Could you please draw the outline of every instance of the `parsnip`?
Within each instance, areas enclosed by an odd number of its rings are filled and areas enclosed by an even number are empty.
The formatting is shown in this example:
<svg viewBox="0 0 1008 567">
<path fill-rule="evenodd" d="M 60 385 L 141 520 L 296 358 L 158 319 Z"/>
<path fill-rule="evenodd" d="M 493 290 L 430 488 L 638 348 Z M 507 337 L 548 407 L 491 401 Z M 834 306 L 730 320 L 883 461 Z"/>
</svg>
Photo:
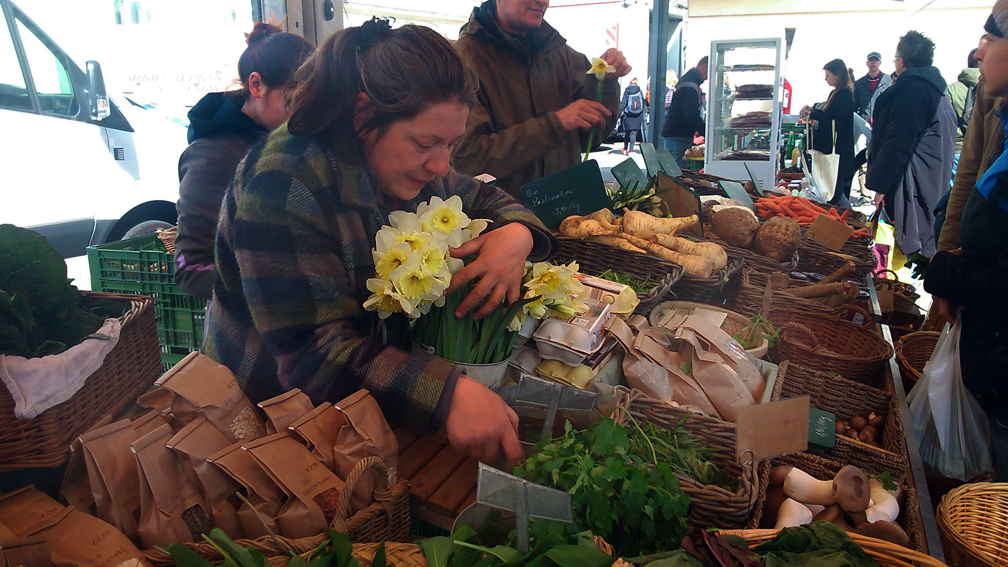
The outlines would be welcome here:
<svg viewBox="0 0 1008 567">
<path fill-rule="evenodd" d="M 710 261 L 713 265 L 713 271 L 718 272 L 726 267 L 728 258 L 726 252 L 720 245 L 710 242 L 693 242 L 684 238 L 662 234 L 658 234 L 651 239 L 671 250 L 678 252 L 682 254 L 700 256 Z"/>
<path fill-rule="evenodd" d="M 622 231 L 639 238 L 648 239 L 657 234 L 665 234 L 670 235 L 680 231 L 699 226 L 699 218 L 696 214 L 689 217 L 671 218 L 658 218 L 644 212 L 625 210 L 622 220 Z"/>
<path fill-rule="evenodd" d="M 632 244 L 624 238 L 617 236 L 599 236 L 592 239 L 595 241 L 625 250 L 642 253 L 647 253 L 646 251 Z"/>
<path fill-rule="evenodd" d="M 562 235 L 580 238 L 586 238 L 592 236 L 599 236 L 616 234 L 615 230 L 607 228 L 598 221 L 579 216 L 571 216 L 563 220 L 560 225 L 559 230 Z"/>
<path fill-rule="evenodd" d="M 650 255 L 670 261 L 683 266 L 686 273 L 692 275 L 704 278 L 710 277 L 714 272 L 713 263 L 709 260 L 701 256 L 692 256 L 673 251 L 657 243 L 632 236 L 624 234 L 623 237 L 636 247 L 644 249 Z"/>
<path fill-rule="evenodd" d="M 618 232 L 621 224 L 621 219 L 615 219 L 611 211 L 607 208 L 605 209 L 601 209 L 587 216 L 586 218 L 598 221 L 603 227 Z"/>
</svg>

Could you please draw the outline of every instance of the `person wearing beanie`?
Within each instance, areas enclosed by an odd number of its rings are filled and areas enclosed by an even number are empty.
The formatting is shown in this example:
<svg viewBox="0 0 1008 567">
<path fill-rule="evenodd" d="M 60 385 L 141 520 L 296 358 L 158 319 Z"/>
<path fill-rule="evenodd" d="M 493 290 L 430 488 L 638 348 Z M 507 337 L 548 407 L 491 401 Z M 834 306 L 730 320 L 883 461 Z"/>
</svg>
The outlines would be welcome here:
<svg viewBox="0 0 1008 567">
<path fill-rule="evenodd" d="M 956 118 L 950 101 L 944 96 L 947 86 L 938 69 L 933 66 L 934 43 L 917 31 L 909 31 L 899 41 L 894 62 L 898 77 L 893 86 L 880 95 L 874 108 L 872 137 L 869 148 L 866 188 L 876 193 L 876 203 L 883 206 L 888 217 L 893 222 L 896 244 L 910 260 L 924 264 L 936 251 L 933 227 L 935 206 L 948 189 L 951 180 L 956 136 Z"/>
<path fill-rule="evenodd" d="M 878 97 L 892 85 L 892 79 L 888 74 L 880 72 L 881 53 L 874 51 L 868 54 L 866 62 L 867 74 L 854 82 L 854 90 L 855 112 L 870 123 L 873 109 Z"/>
<path fill-rule="evenodd" d="M 988 167 L 975 183 L 960 216 L 959 248 L 940 251 L 933 257 L 925 279 L 925 288 L 935 299 L 943 316 L 951 322 L 960 319 L 961 327 L 959 353 L 963 383 L 980 401 L 990 420 L 990 430 L 995 466 L 1000 480 L 1008 479 L 1008 372 L 1008 264 L 1008 154 L 1004 150 L 1008 124 L 1005 120 L 1004 98 L 998 98 L 1000 123 L 993 152 L 982 157 Z M 980 84 L 985 88 L 987 97 L 1005 97 L 1008 90 L 1008 0 L 998 0 L 984 27 L 988 41 L 980 46 L 975 56 L 981 72 Z M 980 115 L 975 113 L 964 144 L 964 154 L 973 153 L 969 139 L 979 123 Z"/>
</svg>

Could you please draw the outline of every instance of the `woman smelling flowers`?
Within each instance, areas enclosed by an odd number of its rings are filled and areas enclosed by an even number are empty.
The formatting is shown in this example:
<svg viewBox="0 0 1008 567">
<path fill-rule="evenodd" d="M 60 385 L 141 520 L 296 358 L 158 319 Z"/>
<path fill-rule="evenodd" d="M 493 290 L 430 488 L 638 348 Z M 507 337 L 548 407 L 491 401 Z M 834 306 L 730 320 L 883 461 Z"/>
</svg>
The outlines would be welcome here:
<svg viewBox="0 0 1008 567">
<path fill-rule="evenodd" d="M 503 453 L 512 463 L 520 457 L 516 415 L 491 391 L 462 374 L 458 367 L 421 353 L 409 353 L 407 314 L 419 307 L 420 299 L 442 297 L 469 281 L 478 281 L 455 314 L 485 316 L 503 302 L 519 301 L 526 260 L 546 258 L 555 242 L 533 214 L 503 192 L 456 173 L 448 163 L 476 97 L 477 80 L 445 39 L 430 29 L 410 25 L 392 30 L 386 21 L 373 20 L 360 27 L 343 30 L 328 39 L 298 72 L 296 89 L 290 94 L 291 119 L 247 155 L 224 199 L 217 239 L 217 273 L 205 352 L 231 369 L 254 402 L 299 387 L 316 402 L 339 400 L 362 387 L 374 394 L 386 415 L 403 420 L 424 434 L 445 426 L 450 443 L 462 453 L 493 463 Z M 487 225 L 469 217 L 489 218 L 495 228 L 481 235 Z M 442 231 L 444 239 L 424 238 L 424 232 Z M 461 258 L 475 258 L 463 267 Z"/>
</svg>

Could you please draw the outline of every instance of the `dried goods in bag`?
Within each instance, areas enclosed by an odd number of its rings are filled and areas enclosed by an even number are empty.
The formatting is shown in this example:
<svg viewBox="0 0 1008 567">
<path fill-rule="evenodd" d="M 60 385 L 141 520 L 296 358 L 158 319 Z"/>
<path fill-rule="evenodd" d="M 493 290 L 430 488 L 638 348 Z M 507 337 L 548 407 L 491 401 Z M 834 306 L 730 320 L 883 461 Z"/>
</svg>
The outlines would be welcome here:
<svg viewBox="0 0 1008 567">
<path fill-rule="evenodd" d="M 164 414 L 152 411 L 131 422 L 132 425 L 137 434 L 138 439 L 159 428 L 164 425 L 170 425 L 168 419 Z"/>
<path fill-rule="evenodd" d="M 299 389 L 294 389 L 277 396 L 259 403 L 258 406 L 267 414 L 266 433 L 269 435 L 281 432 L 286 432 L 289 425 L 314 409 L 309 397 Z"/>
<path fill-rule="evenodd" d="M 281 433 L 247 443 L 243 446 L 287 493 L 289 498 L 275 520 L 282 535 L 292 538 L 310 537 L 317 535 L 330 525 L 336 514 L 338 500 L 344 488 L 344 482 L 329 470 L 300 443 L 285 433 Z"/>
<path fill-rule="evenodd" d="M 130 445 L 138 438 L 137 433 L 129 420 L 121 420 L 86 433 L 81 438 L 90 486 L 96 503 L 97 517 L 111 524 L 134 541 L 139 542 L 137 529 L 140 517 L 139 477 L 135 460 L 131 452 Z"/>
<path fill-rule="evenodd" d="M 38 536 L 23 538 L 17 538 L 0 533 L 0 567 L 52 567 L 52 558 L 51 553 L 44 539 Z"/>
<path fill-rule="evenodd" d="M 328 402 L 325 402 L 289 426 L 293 437 L 302 441 L 312 453 L 318 459 L 330 470 L 335 471 L 335 457 L 334 450 L 340 430 L 347 424 L 347 419 L 341 411 Z"/>
<path fill-rule="evenodd" d="M 47 495 L 28 485 L 0 497 L 0 522 L 18 537 L 43 537 L 51 552 L 53 565 L 57 567 L 115 567 L 129 561 L 140 567 L 151 567 L 140 550 L 122 533 L 106 522 L 71 507 L 64 507 Z"/>
<path fill-rule="evenodd" d="M 83 447 L 79 436 L 71 442 L 70 454 L 66 471 L 60 489 L 60 499 L 65 504 L 73 506 L 79 510 L 88 512 L 92 515 L 96 515 L 97 508 L 88 478 L 87 468 L 83 454 Z M 106 426 L 112 422 L 112 415 L 106 415 L 85 432 Z"/>
<path fill-rule="evenodd" d="M 209 456 L 228 447 L 231 442 L 204 417 L 199 416 L 170 439 L 165 445 L 175 451 L 182 469 L 188 476 L 196 481 L 209 509 L 213 525 L 221 529 L 232 539 L 242 538 L 244 535 L 238 513 L 243 503 L 236 494 L 240 489 L 240 485 L 221 469 L 208 461 Z"/>
<path fill-rule="evenodd" d="M 252 539 L 269 534 L 268 529 L 277 532 L 275 519 L 286 500 L 285 493 L 270 476 L 243 447 L 241 441 L 209 456 L 208 460 L 240 484 L 247 499 L 252 506 L 243 502 L 238 511 L 241 525 L 246 537 Z"/>
<path fill-rule="evenodd" d="M 166 442 L 173 436 L 170 426 L 165 424 L 133 443 L 131 447 L 136 459 L 140 478 L 141 516 L 138 529 L 141 540 L 146 549 L 181 542 L 202 541 L 202 534 L 208 534 L 212 528 L 206 504 L 197 484 L 183 472 L 175 452 L 166 446 Z"/>
<path fill-rule="evenodd" d="M 334 449 L 335 473 L 344 480 L 362 459 L 373 456 L 381 459 L 388 473 L 389 487 L 397 483 L 398 443 L 375 399 L 366 391 L 362 389 L 336 404 L 346 417 L 348 424 L 340 430 Z M 372 469 L 360 477 L 351 496 L 351 514 L 358 512 L 371 504 L 377 484 L 377 471 Z"/>
<path fill-rule="evenodd" d="M 233 442 L 265 436 L 265 425 L 252 404 L 242 391 L 230 370 L 207 356 L 193 352 L 174 366 L 157 381 L 156 385 L 172 391 L 175 395 L 171 404 L 172 414 L 182 425 L 186 425 L 199 415 L 203 415 Z"/>
</svg>

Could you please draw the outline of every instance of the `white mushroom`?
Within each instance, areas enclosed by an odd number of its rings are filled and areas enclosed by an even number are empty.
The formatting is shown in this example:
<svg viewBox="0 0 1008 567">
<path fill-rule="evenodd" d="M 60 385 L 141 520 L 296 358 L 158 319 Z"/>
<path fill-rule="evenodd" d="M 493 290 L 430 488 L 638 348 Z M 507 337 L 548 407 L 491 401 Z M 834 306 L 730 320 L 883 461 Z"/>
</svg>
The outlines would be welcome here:
<svg viewBox="0 0 1008 567">
<path fill-rule="evenodd" d="M 777 515 L 777 521 L 774 529 L 780 530 L 786 527 L 793 527 L 806 524 L 812 521 L 813 515 L 809 509 L 804 505 L 790 498 L 788 498 L 782 503 Z"/>
<path fill-rule="evenodd" d="M 870 479 L 871 493 L 871 505 L 862 514 L 856 513 L 851 514 L 853 520 L 858 527 L 865 523 L 873 523 L 879 521 L 895 522 L 899 514 L 899 506 L 897 500 L 890 491 L 885 490 L 881 481 L 874 479 Z"/>
<path fill-rule="evenodd" d="M 839 504 L 844 511 L 851 512 L 862 512 L 870 505 L 870 490 L 868 478 L 858 467 L 846 466 L 830 481 L 820 481 L 798 469 L 794 468 L 790 471 L 785 479 L 783 488 L 787 496 L 804 504 L 815 504 L 825 506 L 835 503 Z"/>
<path fill-rule="evenodd" d="M 909 537 L 903 529 L 898 525 L 892 522 L 884 521 L 879 521 L 871 523 L 866 523 L 857 528 L 856 532 L 862 535 L 890 542 L 908 548 L 910 547 L 910 541 Z"/>
</svg>

